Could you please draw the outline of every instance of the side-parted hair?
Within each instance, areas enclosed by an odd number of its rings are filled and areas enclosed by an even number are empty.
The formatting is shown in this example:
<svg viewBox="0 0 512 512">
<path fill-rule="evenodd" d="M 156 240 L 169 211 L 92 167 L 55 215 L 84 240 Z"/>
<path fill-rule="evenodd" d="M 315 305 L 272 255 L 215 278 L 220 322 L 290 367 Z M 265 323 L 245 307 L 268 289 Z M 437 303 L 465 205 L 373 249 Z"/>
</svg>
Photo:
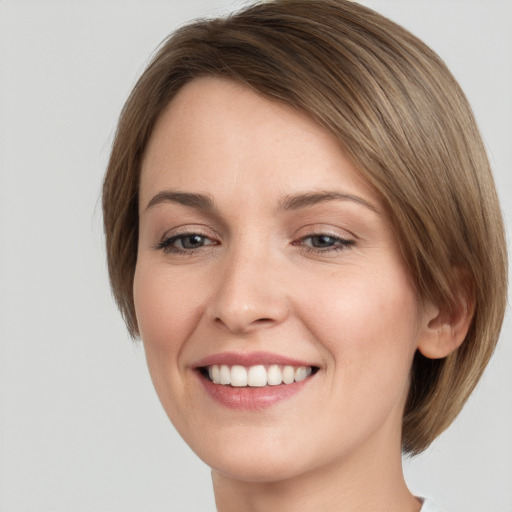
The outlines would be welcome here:
<svg viewBox="0 0 512 512">
<path fill-rule="evenodd" d="M 359 172 L 378 192 L 396 230 L 403 256 L 419 297 L 454 313 L 474 303 L 474 313 L 467 337 L 458 349 L 444 359 L 428 359 L 417 352 L 411 371 L 411 386 L 403 417 L 402 446 L 405 453 L 415 454 L 424 450 L 453 421 L 474 388 L 492 354 L 500 332 L 506 303 L 507 273 L 506 244 L 500 208 L 486 152 L 467 99 L 442 60 L 432 50 L 406 30 L 373 11 L 349 0 L 277 0 L 250 6 L 227 17 L 197 21 L 179 29 L 164 42 L 141 77 L 122 110 L 103 186 L 103 208 L 108 266 L 113 293 L 132 337 L 138 336 L 133 294 L 133 280 L 137 257 L 138 231 L 138 193 L 142 158 L 158 117 L 180 89 L 196 77 L 215 76 L 236 80 L 268 99 L 285 103 L 308 115 L 337 138 Z"/>
</svg>

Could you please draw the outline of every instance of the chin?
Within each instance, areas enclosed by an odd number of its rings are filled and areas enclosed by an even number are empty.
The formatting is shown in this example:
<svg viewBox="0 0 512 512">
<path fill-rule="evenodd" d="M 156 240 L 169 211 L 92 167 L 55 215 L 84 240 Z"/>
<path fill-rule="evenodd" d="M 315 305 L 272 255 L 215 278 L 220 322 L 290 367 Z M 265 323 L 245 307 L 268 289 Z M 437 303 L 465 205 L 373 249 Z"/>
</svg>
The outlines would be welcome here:
<svg viewBox="0 0 512 512">
<path fill-rule="evenodd" d="M 279 435 L 273 434 L 267 432 L 265 436 L 246 434 L 239 436 L 222 436 L 222 440 L 215 436 L 205 435 L 203 439 L 199 441 L 185 437 L 186 441 L 199 458 L 213 470 L 233 479 L 249 482 L 275 482 L 290 479 L 305 471 L 307 467 L 312 467 L 311 457 L 292 440 L 288 442 L 282 440 Z"/>
<path fill-rule="evenodd" d="M 217 458 L 209 464 L 207 460 L 203 459 L 212 469 L 232 479 L 247 482 L 262 483 L 264 482 L 269 483 L 283 481 L 294 478 L 302 472 L 302 468 L 297 464 L 297 460 L 287 460 L 277 457 L 262 457 L 261 455 L 255 458 L 250 456 L 228 457 Z"/>
</svg>

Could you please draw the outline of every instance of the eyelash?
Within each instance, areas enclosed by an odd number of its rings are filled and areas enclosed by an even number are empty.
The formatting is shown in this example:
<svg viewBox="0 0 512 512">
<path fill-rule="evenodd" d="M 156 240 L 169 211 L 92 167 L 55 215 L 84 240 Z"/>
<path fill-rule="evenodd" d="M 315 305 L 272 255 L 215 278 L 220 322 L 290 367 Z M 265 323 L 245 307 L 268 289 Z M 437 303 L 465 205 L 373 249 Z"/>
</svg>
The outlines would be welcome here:
<svg viewBox="0 0 512 512">
<path fill-rule="evenodd" d="M 183 233 L 162 239 L 155 247 L 157 250 L 161 250 L 166 254 L 170 253 L 184 255 L 191 255 L 199 249 L 213 245 L 218 245 L 215 242 L 211 244 L 201 245 L 200 247 L 187 249 L 185 248 L 181 249 L 172 245 L 177 241 L 180 240 L 182 241 L 187 238 L 198 237 L 204 240 L 210 240 L 208 236 L 198 233 L 192 232 L 190 233 Z"/>
<path fill-rule="evenodd" d="M 313 233 L 303 237 L 298 241 L 303 243 L 309 239 L 329 238 L 336 245 L 322 248 L 314 247 L 303 245 L 303 249 L 311 253 L 322 254 L 342 251 L 347 249 L 355 244 L 354 240 L 344 238 L 326 233 Z M 297 246 L 297 243 L 292 244 Z"/>
<path fill-rule="evenodd" d="M 322 254 L 337 252 L 348 249 L 355 244 L 354 240 L 344 238 L 326 233 L 312 233 L 301 238 L 296 242 L 291 243 L 295 246 L 301 245 L 304 250 L 309 253 Z M 192 233 L 184 233 L 165 238 L 156 244 L 155 249 L 160 250 L 167 254 L 171 253 L 181 255 L 192 255 L 199 250 L 212 245 L 219 245 L 214 241 L 205 245 L 202 245 L 196 248 L 178 248 L 173 245 L 178 239 L 182 241 L 187 238 L 197 237 L 203 240 L 212 240 L 205 235 L 198 233 L 190 232 Z M 316 247 L 304 245 L 305 240 L 319 239 L 320 238 L 328 238 L 336 245 L 327 247 Z"/>
</svg>

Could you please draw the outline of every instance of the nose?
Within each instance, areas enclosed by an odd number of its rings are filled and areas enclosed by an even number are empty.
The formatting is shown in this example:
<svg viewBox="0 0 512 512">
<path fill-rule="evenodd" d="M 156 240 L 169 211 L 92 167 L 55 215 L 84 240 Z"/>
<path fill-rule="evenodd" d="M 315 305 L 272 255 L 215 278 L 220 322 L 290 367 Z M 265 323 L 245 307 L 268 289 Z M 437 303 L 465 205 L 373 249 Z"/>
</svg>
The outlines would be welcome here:
<svg viewBox="0 0 512 512">
<path fill-rule="evenodd" d="M 222 267 L 216 278 L 216 286 L 208 308 L 208 315 L 213 322 L 222 328 L 239 335 L 282 323 L 288 316 L 290 305 L 285 286 L 285 272 L 283 266 L 262 251 L 255 252 L 250 250 L 245 251 L 240 250 L 233 253 L 222 262 Z"/>
</svg>

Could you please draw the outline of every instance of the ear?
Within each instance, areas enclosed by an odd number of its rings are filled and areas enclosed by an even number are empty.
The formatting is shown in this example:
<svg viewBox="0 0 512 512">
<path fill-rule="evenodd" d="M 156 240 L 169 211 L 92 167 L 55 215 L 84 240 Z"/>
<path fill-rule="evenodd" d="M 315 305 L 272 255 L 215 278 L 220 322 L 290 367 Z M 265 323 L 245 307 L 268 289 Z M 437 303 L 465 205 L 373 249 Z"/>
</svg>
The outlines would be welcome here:
<svg viewBox="0 0 512 512">
<path fill-rule="evenodd" d="M 417 347 L 421 354 L 430 359 L 438 359 L 446 357 L 458 348 L 463 342 L 466 337 L 468 331 L 473 317 L 475 306 L 473 296 L 471 292 L 461 292 L 457 298 L 457 303 L 454 305 L 447 305 L 439 307 L 430 303 L 424 304 L 423 309 L 424 313 L 423 322 L 422 333 L 419 338 Z"/>
</svg>

